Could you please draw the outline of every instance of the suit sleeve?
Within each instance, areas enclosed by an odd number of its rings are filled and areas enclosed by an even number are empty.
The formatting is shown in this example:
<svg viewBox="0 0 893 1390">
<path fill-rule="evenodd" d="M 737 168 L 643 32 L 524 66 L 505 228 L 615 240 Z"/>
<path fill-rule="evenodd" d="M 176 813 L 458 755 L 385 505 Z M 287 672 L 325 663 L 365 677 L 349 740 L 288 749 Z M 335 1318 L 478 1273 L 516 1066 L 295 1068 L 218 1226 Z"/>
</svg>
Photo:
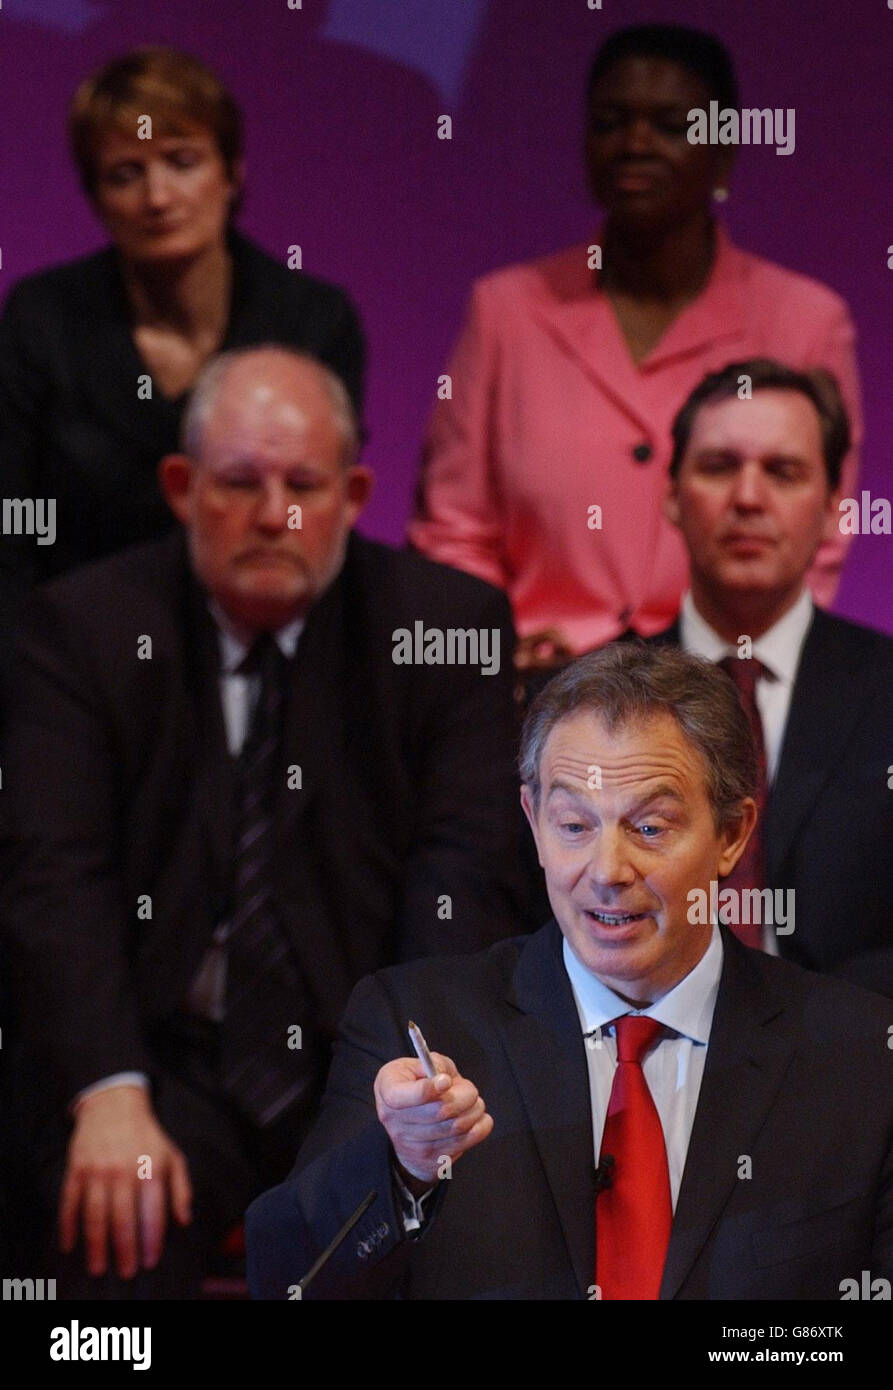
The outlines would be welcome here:
<svg viewBox="0 0 893 1390">
<path fill-rule="evenodd" d="M 477 285 L 473 292 L 466 321 L 448 367 L 452 398 L 437 401 L 423 450 L 422 466 L 408 538 L 413 546 L 432 559 L 461 569 L 505 590 L 509 576 L 504 544 L 504 511 L 496 485 L 497 451 L 496 405 L 499 350 L 496 329 L 488 323 L 487 288 Z"/>
<path fill-rule="evenodd" d="M 407 1053 L 406 1038 L 398 1019 L 399 1010 L 381 975 L 368 977 L 355 987 L 343 1020 L 320 1113 L 287 1181 L 259 1197 L 248 1209 L 245 1223 L 248 1281 L 253 1298 L 295 1299 L 298 1282 L 371 1191 L 376 1198 L 307 1289 L 306 1298 L 353 1299 L 386 1298 L 396 1296 L 414 1250 L 427 1236 L 443 1197 L 438 1191 L 418 1242 L 407 1237 L 391 1179 L 392 1150 L 388 1136 L 377 1116 L 373 1091 L 375 1077 L 383 1064 Z"/>
<path fill-rule="evenodd" d="M 859 952 L 846 956 L 831 967 L 829 972 L 862 988 L 893 999 L 893 946 L 885 946 Z"/>
<path fill-rule="evenodd" d="M 40 489 L 41 417 L 45 378 L 28 331 L 28 314 L 22 290 L 14 287 L 8 298 L 0 320 L 0 498 L 25 499 L 37 496 Z M 0 660 L 7 658 L 12 629 L 23 599 L 37 577 L 38 561 L 34 537 L 0 532 Z"/>
<path fill-rule="evenodd" d="M 137 906 L 125 903 L 119 872 L 118 840 L 124 823 L 117 777 L 114 739 L 69 624 L 59 621 L 51 602 L 39 592 L 32 597 L 21 634 L 5 740 L 0 851 L 0 909 L 25 1043 L 46 1065 L 49 1083 L 57 1084 L 61 1104 L 92 1083 L 120 1072 L 153 1070 L 141 1033 L 127 946 L 127 925 Z"/>
<path fill-rule="evenodd" d="M 843 461 L 840 486 L 842 497 L 853 497 L 857 486 L 862 435 L 861 393 L 855 347 L 856 335 L 855 326 L 846 306 L 841 302 L 828 323 L 826 330 L 810 351 L 809 358 L 815 365 L 827 368 L 836 378 L 849 417 L 851 432 L 851 447 Z M 831 606 L 838 588 L 843 565 L 852 537 L 841 533 L 838 527 L 831 540 L 822 540 L 808 576 L 808 582 L 816 602 L 825 609 Z"/>
<path fill-rule="evenodd" d="M 881 1177 L 877 1215 L 871 1261 L 872 1276 L 886 1279 L 889 1284 L 893 1284 L 893 1139 L 886 1157 Z"/>
<path fill-rule="evenodd" d="M 417 785 L 417 810 L 413 841 L 406 865 L 399 956 L 403 960 L 425 955 L 474 951 L 523 930 L 527 905 L 520 853 L 520 836 L 523 828 L 517 769 L 518 726 L 513 693 L 514 630 L 506 597 L 493 591 L 492 596 L 475 614 L 474 625 L 499 636 L 499 673 L 486 676 L 474 665 L 419 668 L 426 683 L 424 749 Z"/>
</svg>

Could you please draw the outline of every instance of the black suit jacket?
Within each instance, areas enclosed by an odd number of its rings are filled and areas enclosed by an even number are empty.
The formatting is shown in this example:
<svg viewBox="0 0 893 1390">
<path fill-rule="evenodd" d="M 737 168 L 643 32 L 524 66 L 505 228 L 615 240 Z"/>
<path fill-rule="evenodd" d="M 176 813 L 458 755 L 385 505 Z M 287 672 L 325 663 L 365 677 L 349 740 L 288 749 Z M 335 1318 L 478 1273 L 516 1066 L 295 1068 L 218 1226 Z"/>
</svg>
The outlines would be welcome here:
<svg viewBox="0 0 893 1390">
<path fill-rule="evenodd" d="M 780 954 L 811 969 L 834 971 L 870 989 L 893 996 L 893 795 L 888 784 L 893 756 L 893 641 L 885 635 L 816 609 L 804 643 L 765 821 L 768 885 L 795 891 L 795 931 L 777 938 Z M 678 622 L 650 641 L 679 643 Z"/>
<path fill-rule="evenodd" d="M 154 1070 L 150 1036 L 177 1008 L 229 903 L 233 860 L 231 782 L 217 678 L 217 633 L 191 576 L 181 534 L 69 574 L 33 593 L 21 634 L 3 767 L 0 903 L 24 1045 L 43 1090 L 65 1100 L 91 1082 L 123 1069 Z M 285 716 L 283 763 L 300 768 L 301 790 L 280 783 L 277 866 L 280 911 L 303 967 L 318 1033 L 329 1041 L 355 981 L 383 964 L 435 951 L 473 949 L 517 929 L 516 862 L 518 828 L 511 620 L 505 596 L 477 579 L 352 535 L 341 575 L 309 613 L 294 660 Z M 469 666 L 405 666 L 392 663 L 393 630 L 421 619 L 428 626 L 490 627 L 500 630 L 501 668 L 494 676 Z"/>
<path fill-rule="evenodd" d="M 156 482 L 159 459 L 179 446 L 179 428 L 188 393 L 171 400 L 155 389 L 150 400 L 138 397 L 138 378 L 149 373 L 131 338 L 130 311 L 114 249 L 108 249 L 23 279 L 10 291 L 0 321 L 0 498 L 55 498 L 57 536 L 54 545 L 36 545 L 34 538 L 0 534 L 0 634 L 13 623 L 24 593 L 33 583 L 170 531 L 173 521 Z M 355 311 L 342 290 L 277 262 L 235 231 L 228 237 L 233 260 L 233 294 L 223 350 L 276 341 L 317 355 L 342 376 L 360 408 L 365 348 Z"/>
<path fill-rule="evenodd" d="M 595 1266 L 593 1133 L 585 1045 L 554 921 L 532 936 L 503 942 L 469 960 L 431 961 L 381 972 L 357 986 L 342 1026 L 322 1109 L 289 1179 L 251 1204 L 246 1219 L 249 1282 L 254 1297 L 284 1298 L 369 1190 L 378 1197 L 305 1296 L 434 1299 L 586 1299 L 594 1296 Z M 724 961 L 700 1094 L 675 1214 L 660 1295 L 662 1299 L 840 1299 L 840 1281 L 869 1269 L 874 1277 L 893 1278 L 893 1052 L 888 1048 L 889 1003 L 848 984 L 746 949 L 723 931 Z M 389 1139 L 376 1117 L 371 1087 L 380 1065 L 407 1052 L 405 1022 L 410 1017 L 479 1089 L 495 1122 L 490 1137 L 456 1161 L 451 1178 L 440 1183 L 420 1239 L 406 1238 L 392 1191 Z"/>
</svg>

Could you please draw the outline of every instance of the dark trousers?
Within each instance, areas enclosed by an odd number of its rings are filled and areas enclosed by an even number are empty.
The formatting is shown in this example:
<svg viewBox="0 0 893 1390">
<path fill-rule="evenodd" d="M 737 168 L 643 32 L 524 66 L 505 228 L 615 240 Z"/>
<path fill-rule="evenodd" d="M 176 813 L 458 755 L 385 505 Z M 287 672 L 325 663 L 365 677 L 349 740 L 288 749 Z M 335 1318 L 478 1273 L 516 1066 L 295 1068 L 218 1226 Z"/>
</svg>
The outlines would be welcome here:
<svg viewBox="0 0 893 1390">
<path fill-rule="evenodd" d="M 258 1194 L 287 1177 L 311 1118 L 312 1105 L 294 1106 L 269 1127 L 259 1130 L 238 1114 L 221 1089 L 219 1077 L 219 1037 L 216 1025 L 182 1016 L 151 1041 L 159 1066 L 153 1077 L 153 1108 L 160 1124 L 184 1153 L 193 1190 L 192 1223 L 184 1229 L 169 1215 L 162 1256 L 154 1271 L 141 1270 L 133 1280 L 122 1280 L 114 1270 L 114 1254 L 110 1252 L 108 1273 L 98 1278 L 87 1274 L 82 1239 L 68 1257 L 58 1251 L 57 1226 L 58 1202 L 64 1174 L 71 1123 L 57 1118 L 45 1128 L 37 1156 L 43 1201 L 47 1275 L 57 1279 L 57 1299 L 189 1299 L 198 1297 L 212 1257 L 226 1233 L 241 1220 L 245 1209 Z"/>
</svg>

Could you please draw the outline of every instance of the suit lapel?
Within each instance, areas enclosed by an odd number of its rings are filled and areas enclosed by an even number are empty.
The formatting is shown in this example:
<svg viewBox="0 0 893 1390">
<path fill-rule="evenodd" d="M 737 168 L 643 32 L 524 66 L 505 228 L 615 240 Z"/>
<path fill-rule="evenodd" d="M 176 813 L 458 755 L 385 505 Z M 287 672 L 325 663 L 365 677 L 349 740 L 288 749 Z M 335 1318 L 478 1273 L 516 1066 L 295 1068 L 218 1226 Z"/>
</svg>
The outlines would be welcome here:
<svg viewBox="0 0 893 1390">
<path fill-rule="evenodd" d="M 345 578 L 344 571 L 309 613 L 292 663 L 283 719 L 282 757 L 284 765 L 280 785 L 280 801 L 277 820 L 279 842 L 294 841 L 299 822 L 307 813 L 325 780 L 337 776 L 339 765 L 339 747 L 345 725 L 344 717 L 347 637 L 344 626 Z M 287 770 L 300 767 L 300 786 L 290 785 L 296 779 Z"/>
<path fill-rule="evenodd" d="M 868 692 L 867 673 L 860 672 L 852 652 L 844 653 L 834 638 L 834 620 L 816 609 L 806 638 L 793 690 L 776 778 L 770 794 L 766 823 L 767 865 L 769 881 L 773 882 L 779 874 L 789 848 L 797 834 L 804 817 L 816 803 L 825 780 L 840 763 L 849 737 L 864 705 L 854 692 Z"/>
<path fill-rule="evenodd" d="M 727 342 L 729 355 L 744 329 L 744 306 L 741 288 L 740 256 L 720 224 L 716 224 L 716 257 L 708 282 L 694 300 L 684 306 L 653 349 L 637 364 L 632 357 L 609 296 L 596 288 L 588 264 L 588 248 L 584 243 L 539 263 L 530 288 L 530 308 L 619 411 L 625 414 L 636 429 L 646 435 L 653 432 L 658 421 L 663 429 L 665 387 L 656 370 Z M 598 244 L 604 245 L 604 226 L 595 238 Z"/>
<path fill-rule="evenodd" d="M 595 1197 L 593 1136 L 588 1069 L 580 1022 L 561 954 L 562 937 L 554 921 L 530 938 L 522 951 L 507 997 L 511 1009 L 502 1031 L 505 1048 L 528 1114 L 532 1135 L 538 1148 L 580 1292 L 583 1299 L 594 1279 L 595 1257 L 594 1224 Z"/>
<path fill-rule="evenodd" d="M 587 247 L 580 245 L 550 259 L 531 287 L 530 309 L 538 320 L 620 412 L 627 416 L 637 431 L 647 433 L 650 427 L 647 411 L 643 411 L 641 403 L 643 394 L 639 372 L 630 354 L 608 296 L 596 292 L 587 263 Z"/>
<path fill-rule="evenodd" d="M 724 962 L 702 1083 L 676 1208 L 659 1298 L 674 1299 L 737 1184 L 739 1158 L 752 1153 L 754 1144 L 791 1062 L 793 1046 L 768 1025 L 786 1009 L 783 997 L 778 994 L 761 957 L 742 946 L 723 928 Z"/>
</svg>

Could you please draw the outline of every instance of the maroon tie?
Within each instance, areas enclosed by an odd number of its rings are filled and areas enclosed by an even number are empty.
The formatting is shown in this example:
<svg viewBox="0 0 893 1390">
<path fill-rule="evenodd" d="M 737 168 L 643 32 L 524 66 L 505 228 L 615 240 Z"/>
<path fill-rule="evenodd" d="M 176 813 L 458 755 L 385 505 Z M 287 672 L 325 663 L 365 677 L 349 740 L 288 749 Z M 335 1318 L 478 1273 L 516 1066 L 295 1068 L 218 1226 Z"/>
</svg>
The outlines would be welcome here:
<svg viewBox="0 0 893 1390">
<path fill-rule="evenodd" d="M 664 1027 L 653 1018 L 629 1015 L 616 1020 L 617 1064 L 601 1143 L 600 1168 L 613 1158 L 611 1184 L 596 1197 L 596 1280 L 604 1300 L 657 1300 L 673 1221 L 666 1149 L 660 1118 L 640 1066 L 644 1056 L 657 1041 Z"/>
<path fill-rule="evenodd" d="M 729 656 L 720 661 L 719 665 L 730 675 L 738 690 L 739 698 L 750 725 L 757 756 L 758 778 L 755 798 L 757 805 L 758 819 L 748 842 L 732 873 L 721 881 L 720 890 L 729 887 L 739 891 L 738 903 L 742 903 L 741 892 L 745 889 L 762 890 L 766 885 L 764 821 L 767 799 L 767 768 L 761 716 L 756 700 L 756 689 L 758 678 L 766 673 L 766 669 L 758 659 Z M 728 926 L 745 945 L 758 949 L 762 948 L 763 934 L 761 923 L 732 922 Z M 744 915 L 739 911 L 737 917 Z"/>
</svg>

